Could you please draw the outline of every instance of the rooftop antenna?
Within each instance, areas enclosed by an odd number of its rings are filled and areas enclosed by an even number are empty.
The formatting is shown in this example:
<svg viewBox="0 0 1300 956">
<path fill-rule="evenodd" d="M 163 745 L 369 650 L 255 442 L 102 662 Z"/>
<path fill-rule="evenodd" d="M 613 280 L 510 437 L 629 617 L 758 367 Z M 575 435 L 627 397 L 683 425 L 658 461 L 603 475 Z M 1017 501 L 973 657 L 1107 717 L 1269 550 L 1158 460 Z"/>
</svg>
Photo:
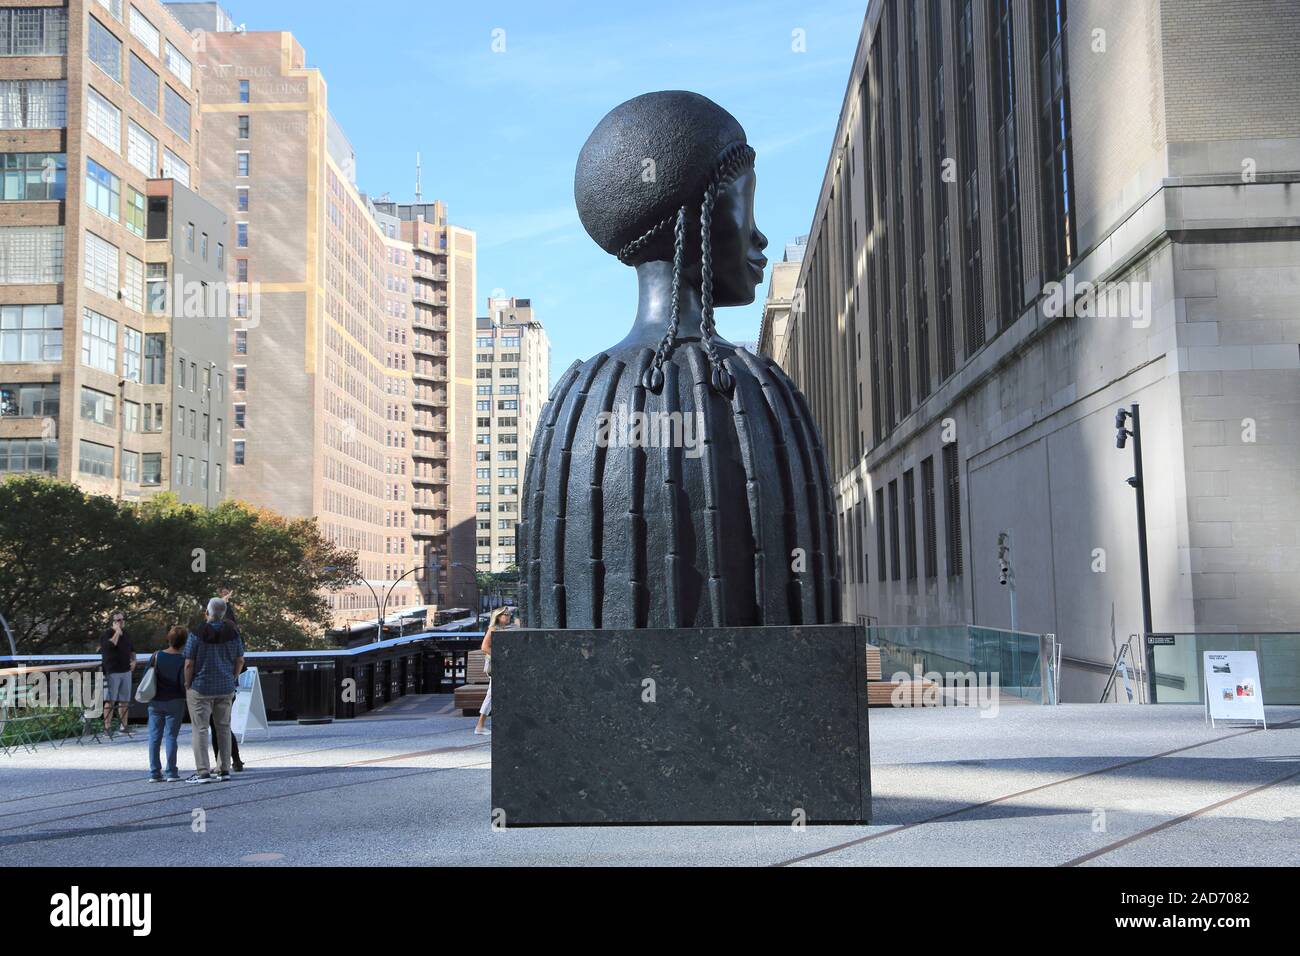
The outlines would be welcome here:
<svg viewBox="0 0 1300 956">
<path fill-rule="evenodd" d="M 420 205 L 422 202 L 422 188 L 421 165 L 421 156 L 417 150 L 416 173 L 415 204 Z"/>
</svg>

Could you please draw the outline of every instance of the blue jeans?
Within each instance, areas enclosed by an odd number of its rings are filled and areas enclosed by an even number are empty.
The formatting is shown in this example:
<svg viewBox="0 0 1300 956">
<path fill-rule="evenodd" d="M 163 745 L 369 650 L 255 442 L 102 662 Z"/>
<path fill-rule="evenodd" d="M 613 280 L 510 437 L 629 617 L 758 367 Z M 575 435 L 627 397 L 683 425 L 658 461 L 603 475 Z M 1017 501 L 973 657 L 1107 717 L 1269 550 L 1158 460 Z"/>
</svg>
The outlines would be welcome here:
<svg viewBox="0 0 1300 956">
<path fill-rule="evenodd" d="M 162 772 L 160 762 L 160 746 L 165 743 L 168 775 L 178 775 L 177 764 L 177 740 L 186 709 L 186 702 L 183 698 L 165 701 L 150 701 L 147 706 L 148 714 L 148 729 L 149 767 L 152 775 L 158 775 Z"/>
</svg>

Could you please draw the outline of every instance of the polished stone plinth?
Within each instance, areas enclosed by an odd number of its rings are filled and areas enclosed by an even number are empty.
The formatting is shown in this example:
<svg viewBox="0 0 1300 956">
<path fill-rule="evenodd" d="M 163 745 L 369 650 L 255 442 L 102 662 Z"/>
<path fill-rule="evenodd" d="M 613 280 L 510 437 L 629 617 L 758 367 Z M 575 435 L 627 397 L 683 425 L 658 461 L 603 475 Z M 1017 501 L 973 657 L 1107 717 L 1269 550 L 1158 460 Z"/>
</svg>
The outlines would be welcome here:
<svg viewBox="0 0 1300 956">
<path fill-rule="evenodd" d="M 867 823 L 871 815 L 864 631 L 849 624 L 742 628 L 603 630 L 513 630 L 496 635 L 493 650 L 492 806 L 495 820 L 504 826 L 718 823 Z"/>
</svg>

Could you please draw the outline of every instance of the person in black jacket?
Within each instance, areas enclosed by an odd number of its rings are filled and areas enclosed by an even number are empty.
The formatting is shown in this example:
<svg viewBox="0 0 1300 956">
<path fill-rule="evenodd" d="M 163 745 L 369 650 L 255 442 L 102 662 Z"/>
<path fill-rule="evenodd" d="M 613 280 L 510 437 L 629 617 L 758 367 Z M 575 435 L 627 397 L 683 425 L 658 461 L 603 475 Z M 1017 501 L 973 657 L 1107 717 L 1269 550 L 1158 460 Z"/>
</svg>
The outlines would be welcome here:
<svg viewBox="0 0 1300 956">
<path fill-rule="evenodd" d="M 233 591 L 228 588 L 218 590 L 218 595 L 226 602 L 226 608 L 223 620 L 238 629 L 238 621 L 233 606 Z M 236 736 L 232 732 L 231 737 L 231 759 L 232 769 L 236 772 L 241 772 L 245 769 L 240 754 Z M 214 755 L 217 755 L 218 744 L 214 716 L 210 725 Z"/>
<path fill-rule="evenodd" d="M 118 611 L 113 613 L 110 627 L 99 634 L 99 648 L 101 655 L 104 678 L 104 729 L 106 734 L 112 734 L 112 720 L 114 705 L 117 705 L 121 732 L 129 733 L 128 716 L 132 687 L 132 675 L 136 662 L 132 639 L 125 629 L 123 612 Z"/>
</svg>

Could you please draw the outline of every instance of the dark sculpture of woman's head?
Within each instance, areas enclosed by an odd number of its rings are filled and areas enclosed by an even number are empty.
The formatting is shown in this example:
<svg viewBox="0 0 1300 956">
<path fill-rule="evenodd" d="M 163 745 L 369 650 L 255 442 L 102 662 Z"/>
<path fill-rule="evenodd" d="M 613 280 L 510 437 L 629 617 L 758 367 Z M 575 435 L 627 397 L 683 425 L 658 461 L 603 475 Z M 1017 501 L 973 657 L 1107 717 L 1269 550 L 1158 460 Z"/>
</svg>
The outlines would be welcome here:
<svg viewBox="0 0 1300 956">
<path fill-rule="evenodd" d="M 744 130 L 731 114 L 704 96 L 686 91 L 663 91 L 640 95 L 611 110 L 596 127 L 581 150 L 575 176 L 575 197 L 580 219 L 591 237 L 604 249 L 632 267 L 655 261 L 673 262 L 673 320 L 675 333 L 678 282 L 687 281 L 700 292 L 704 340 L 720 391 L 730 391 L 729 378 L 712 349 L 713 307 L 752 303 L 766 263 L 762 251 L 768 242 L 754 224 L 754 150 L 747 144 Z M 659 360 L 647 377 L 647 385 L 657 391 Z M 659 353 L 672 349 L 668 336 Z"/>
</svg>

